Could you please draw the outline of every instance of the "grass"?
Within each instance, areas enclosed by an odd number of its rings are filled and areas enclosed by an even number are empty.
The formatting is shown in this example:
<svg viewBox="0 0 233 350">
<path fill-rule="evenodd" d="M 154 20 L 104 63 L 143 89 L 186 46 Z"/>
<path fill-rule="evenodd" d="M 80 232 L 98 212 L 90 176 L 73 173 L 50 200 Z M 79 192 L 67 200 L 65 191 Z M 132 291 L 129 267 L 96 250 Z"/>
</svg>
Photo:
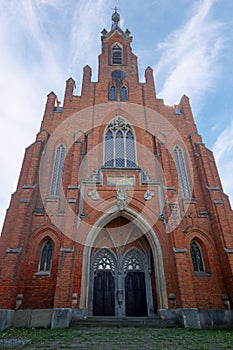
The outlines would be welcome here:
<svg viewBox="0 0 233 350">
<path fill-rule="evenodd" d="M 187 330 L 179 328 L 160 329 L 156 328 L 142 327 L 77 327 L 74 328 L 58 330 L 42 329 L 11 329 L 0 332 L 0 349 L 4 349 L 53 350 L 65 349 L 94 350 L 144 350 L 164 350 L 168 349 L 181 350 L 191 349 L 200 350 L 212 350 L 233 349 L 233 332 L 228 330 Z"/>
</svg>

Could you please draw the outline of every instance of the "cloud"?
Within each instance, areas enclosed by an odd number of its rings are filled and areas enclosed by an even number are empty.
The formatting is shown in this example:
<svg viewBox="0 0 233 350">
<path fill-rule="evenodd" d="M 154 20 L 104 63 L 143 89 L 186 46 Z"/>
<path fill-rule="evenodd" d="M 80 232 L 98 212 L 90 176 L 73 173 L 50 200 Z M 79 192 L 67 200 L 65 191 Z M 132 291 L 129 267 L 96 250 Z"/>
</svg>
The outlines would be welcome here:
<svg viewBox="0 0 233 350">
<path fill-rule="evenodd" d="M 63 88 L 66 80 L 70 75 L 76 76 L 76 70 L 89 63 L 97 68 L 97 61 L 96 57 L 101 51 L 99 40 L 96 40 L 96 27 L 101 31 L 107 22 L 111 27 L 109 11 L 104 0 L 90 1 L 83 0 L 66 2 L 59 0 L 14 0 L 8 1 L 0 0 L 0 46 L 5 49 L 1 51 L 0 60 L 1 73 L 0 86 L 0 102 L 1 108 L 0 121 L 2 126 L 0 130 L 1 149 L 0 160 L 1 167 L 0 180 L 0 227 L 5 215 L 5 209 L 8 205 L 11 194 L 15 189 L 23 158 L 25 148 L 34 141 L 39 128 L 42 117 L 46 96 L 52 89 L 58 96 L 63 96 Z M 82 76 L 80 71 L 77 76 Z"/>
<path fill-rule="evenodd" d="M 164 97 L 169 104 L 173 104 L 179 100 L 184 93 L 192 96 L 192 101 L 197 104 L 205 92 L 214 88 L 215 80 L 219 73 L 218 57 L 223 47 L 223 41 L 220 34 L 221 24 L 219 21 L 212 19 L 210 14 L 215 2 L 214 0 L 206 0 L 202 1 L 197 1 L 191 10 L 190 18 L 184 26 L 174 31 L 168 36 L 166 40 L 158 45 L 158 49 L 161 55 L 158 63 L 155 68 L 158 79 L 164 82 L 159 95 Z"/>
<path fill-rule="evenodd" d="M 42 2 L 29 0 L 20 2 L 12 0 L 1 5 L 2 11 L 0 13 L 0 46 L 5 49 L 1 51 L 0 60 L 1 73 L 0 86 L 0 101 L 1 109 L 0 120 L 1 124 L 0 133 L 1 150 L 0 157 L 1 170 L 0 177 L 0 228 L 5 214 L 5 209 L 9 203 L 10 195 L 16 188 L 16 184 L 23 158 L 25 148 L 34 141 L 36 133 L 38 132 L 47 93 L 51 91 L 51 87 L 65 84 L 64 83 L 62 72 L 62 67 L 57 59 L 57 51 L 56 46 L 51 44 L 49 36 L 45 29 L 48 24 L 48 19 L 45 13 L 45 6 L 52 6 L 52 1 L 46 1 Z"/>
<path fill-rule="evenodd" d="M 77 76 L 81 76 L 81 69 L 87 64 L 94 68 L 95 68 L 93 72 L 96 80 L 97 72 L 97 55 L 101 52 L 99 40 L 96 40 L 96 33 L 99 28 L 99 34 L 109 21 L 109 10 L 106 6 L 106 0 L 98 0 L 94 3 L 90 0 L 80 0 L 77 4 L 74 13 L 71 26 L 70 39 L 72 62 L 70 68 L 71 71 L 77 70 L 79 69 Z"/>
<path fill-rule="evenodd" d="M 216 162 L 218 166 L 219 171 L 222 182 L 224 185 L 224 191 L 229 195 L 232 200 L 233 198 L 232 178 L 233 168 L 233 156 L 232 158 L 233 150 L 233 120 L 230 125 L 225 128 L 218 137 L 213 147 L 213 151 L 215 156 Z"/>
</svg>

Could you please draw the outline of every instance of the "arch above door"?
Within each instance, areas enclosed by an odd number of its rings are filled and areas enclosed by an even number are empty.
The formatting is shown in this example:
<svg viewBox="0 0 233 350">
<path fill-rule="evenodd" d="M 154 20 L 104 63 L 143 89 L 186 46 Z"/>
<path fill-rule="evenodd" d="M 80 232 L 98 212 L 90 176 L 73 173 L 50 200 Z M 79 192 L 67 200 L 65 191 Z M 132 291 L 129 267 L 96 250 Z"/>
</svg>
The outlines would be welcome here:
<svg viewBox="0 0 233 350">
<path fill-rule="evenodd" d="M 103 216 L 99 218 L 88 234 L 83 252 L 82 273 L 80 303 L 80 308 L 92 312 L 92 310 L 89 310 L 90 306 L 89 302 L 91 289 L 89 275 L 91 268 L 93 254 L 101 248 L 101 244 L 97 247 L 95 247 L 95 243 L 100 232 L 105 226 L 117 218 L 121 217 L 126 219 L 133 223 L 141 232 L 141 233 L 147 240 L 151 250 L 154 269 L 158 309 L 168 308 L 167 294 L 166 287 L 164 269 L 162 251 L 157 235 L 143 217 L 136 212 L 129 208 L 127 208 L 120 212 L 118 211 L 104 214 Z M 109 248 L 106 245 L 105 248 Z"/>
</svg>

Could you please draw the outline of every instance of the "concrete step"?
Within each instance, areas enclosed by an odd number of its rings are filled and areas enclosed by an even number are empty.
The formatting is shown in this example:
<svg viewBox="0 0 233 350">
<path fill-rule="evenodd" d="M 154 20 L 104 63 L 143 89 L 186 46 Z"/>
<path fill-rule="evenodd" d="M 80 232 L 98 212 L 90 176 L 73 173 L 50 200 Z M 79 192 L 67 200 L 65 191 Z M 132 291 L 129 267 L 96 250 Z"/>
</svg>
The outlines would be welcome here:
<svg viewBox="0 0 233 350">
<path fill-rule="evenodd" d="M 134 327 L 144 327 L 142 326 L 150 327 L 161 328 L 180 327 L 176 320 L 162 320 L 159 316 L 151 317 L 120 317 L 94 316 L 92 317 L 88 317 L 85 319 L 78 319 L 72 320 L 70 326 L 73 327 L 77 326 L 82 327 L 100 326 L 101 327 L 115 326 Z"/>
</svg>

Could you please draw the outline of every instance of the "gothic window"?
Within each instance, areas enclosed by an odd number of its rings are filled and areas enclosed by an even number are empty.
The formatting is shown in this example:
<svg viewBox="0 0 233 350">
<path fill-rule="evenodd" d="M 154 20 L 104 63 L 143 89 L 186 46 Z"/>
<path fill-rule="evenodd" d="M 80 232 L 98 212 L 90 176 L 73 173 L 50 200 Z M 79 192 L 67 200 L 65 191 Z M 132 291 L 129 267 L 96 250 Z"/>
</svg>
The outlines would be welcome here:
<svg viewBox="0 0 233 350">
<path fill-rule="evenodd" d="M 112 255 L 106 248 L 100 250 L 94 264 L 94 272 L 96 273 L 99 271 L 106 271 L 108 270 L 112 272 L 113 274 L 115 271 L 115 262 Z"/>
<path fill-rule="evenodd" d="M 124 261 L 123 269 L 125 274 L 129 271 L 144 271 L 144 265 L 142 260 L 141 255 L 135 248 L 128 253 L 126 258 Z"/>
<path fill-rule="evenodd" d="M 186 169 L 184 157 L 182 149 L 178 146 L 176 146 L 174 150 L 174 156 L 176 165 L 181 193 L 183 199 L 190 199 L 191 196 L 190 189 L 187 172 Z"/>
<path fill-rule="evenodd" d="M 122 117 L 117 116 L 117 117 L 113 119 L 106 129 L 105 134 L 105 161 L 104 165 L 108 167 L 117 167 L 121 168 L 126 167 L 136 167 L 135 144 L 135 140 L 132 128 Z"/>
<path fill-rule="evenodd" d="M 112 64 L 115 65 L 121 65 L 123 62 L 122 55 L 123 57 L 122 52 L 122 48 L 118 45 L 120 44 L 115 44 L 114 46 L 113 44 L 112 51 Z"/>
<path fill-rule="evenodd" d="M 201 250 L 200 246 L 194 241 L 191 244 L 190 248 L 192 261 L 194 272 L 204 272 L 204 265 Z"/>
<path fill-rule="evenodd" d="M 110 88 L 109 95 L 109 99 L 112 100 L 116 100 L 116 90 L 115 86 L 111 86 Z"/>
<path fill-rule="evenodd" d="M 50 271 L 51 269 L 52 254 L 53 250 L 52 244 L 51 240 L 47 240 L 44 244 L 42 248 L 40 260 L 39 267 L 39 271 Z"/>
<path fill-rule="evenodd" d="M 128 99 L 127 89 L 124 85 L 121 89 L 121 101 L 127 101 Z"/>
<path fill-rule="evenodd" d="M 60 193 L 61 182 L 62 178 L 62 174 L 65 156 L 65 148 L 62 144 L 57 147 L 55 157 L 53 172 L 52 179 L 50 194 L 56 196 L 58 196 Z"/>
</svg>

